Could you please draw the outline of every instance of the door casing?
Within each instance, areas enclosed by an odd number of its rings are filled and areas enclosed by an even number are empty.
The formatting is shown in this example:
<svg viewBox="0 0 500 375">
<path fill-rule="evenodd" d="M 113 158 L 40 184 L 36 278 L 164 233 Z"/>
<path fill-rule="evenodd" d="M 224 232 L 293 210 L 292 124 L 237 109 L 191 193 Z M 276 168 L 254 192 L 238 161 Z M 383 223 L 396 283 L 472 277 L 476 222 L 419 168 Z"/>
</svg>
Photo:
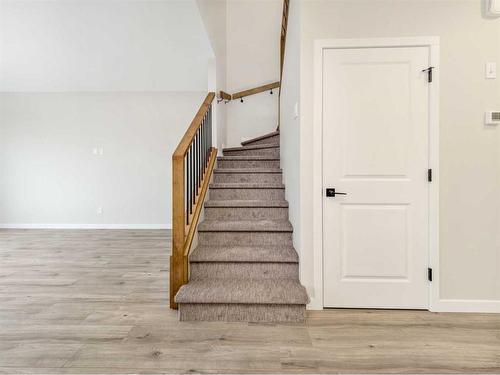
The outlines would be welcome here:
<svg viewBox="0 0 500 375">
<path fill-rule="evenodd" d="M 433 72 L 433 82 L 429 84 L 429 166 L 433 171 L 433 181 L 429 183 L 429 265 L 433 270 L 433 280 L 430 284 L 429 291 L 429 310 L 433 311 L 439 302 L 439 145 L 439 37 L 378 38 L 362 39 L 315 39 L 314 53 L 313 128 L 313 192 L 312 196 L 313 218 L 313 246 L 314 292 L 311 298 L 311 302 L 308 306 L 309 309 L 320 310 L 324 308 L 323 292 L 323 164 L 322 136 L 323 132 L 322 116 L 323 69 L 323 51 L 329 49 L 404 47 L 429 47 L 431 65 L 435 68 Z"/>
</svg>

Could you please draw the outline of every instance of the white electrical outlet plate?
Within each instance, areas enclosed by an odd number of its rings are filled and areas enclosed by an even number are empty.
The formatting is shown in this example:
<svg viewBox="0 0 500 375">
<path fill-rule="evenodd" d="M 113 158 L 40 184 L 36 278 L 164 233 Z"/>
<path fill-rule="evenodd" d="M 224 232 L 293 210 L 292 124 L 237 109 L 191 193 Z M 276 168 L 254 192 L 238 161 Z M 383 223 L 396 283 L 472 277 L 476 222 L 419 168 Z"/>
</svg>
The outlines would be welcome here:
<svg viewBox="0 0 500 375">
<path fill-rule="evenodd" d="M 500 111 L 487 111 L 485 114 L 485 125 L 500 125 Z"/>
<path fill-rule="evenodd" d="M 488 79 L 496 79 L 497 77 L 497 64 L 494 62 L 487 62 L 486 64 L 486 68 L 485 72 L 487 80 Z"/>
</svg>

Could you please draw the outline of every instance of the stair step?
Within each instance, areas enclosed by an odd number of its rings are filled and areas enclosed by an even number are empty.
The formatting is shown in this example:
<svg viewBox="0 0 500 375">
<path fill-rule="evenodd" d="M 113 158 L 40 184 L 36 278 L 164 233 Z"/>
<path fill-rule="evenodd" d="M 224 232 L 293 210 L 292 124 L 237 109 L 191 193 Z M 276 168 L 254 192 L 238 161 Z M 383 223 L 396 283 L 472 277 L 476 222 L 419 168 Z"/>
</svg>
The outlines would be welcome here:
<svg viewBox="0 0 500 375">
<path fill-rule="evenodd" d="M 270 133 L 257 137 L 241 142 L 242 146 L 254 144 L 259 144 L 259 142 L 266 143 L 264 142 L 269 141 L 270 143 L 276 139 L 277 139 L 279 143 L 279 131 L 275 131 Z"/>
<path fill-rule="evenodd" d="M 223 246 L 219 247 L 213 246 L 202 246 L 200 245 L 194 249 L 190 255 L 190 263 L 201 262 L 273 262 L 294 263 L 298 263 L 298 255 L 294 248 L 290 246 L 262 246 L 258 247 L 230 246 Z"/>
<path fill-rule="evenodd" d="M 205 221 L 198 226 L 199 244 L 203 246 L 234 246 L 257 247 L 280 246 L 292 246 L 292 235 L 293 229 L 289 221 L 254 220 L 252 221 Z"/>
<path fill-rule="evenodd" d="M 203 279 L 201 280 L 193 280 L 181 287 L 179 291 L 175 297 L 175 301 L 180 304 L 274 304 L 297 305 L 306 305 L 309 301 L 305 288 L 300 284 L 299 280 L 289 279 Z"/>
<path fill-rule="evenodd" d="M 228 160 L 235 161 L 278 161 L 281 159 L 278 157 L 262 156 L 254 155 L 250 155 L 248 156 L 218 156 L 217 159 L 219 161 L 223 160 L 228 161 Z"/>
<path fill-rule="evenodd" d="M 216 200 L 284 200 L 285 196 L 284 191 L 284 185 L 281 183 L 254 183 L 247 182 L 243 183 L 210 183 L 209 199 Z"/>
<path fill-rule="evenodd" d="M 205 216 L 204 214 L 205 221 L 243 221 L 254 220 L 288 220 L 288 205 L 286 201 L 264 200 L 224 200 L 220 201 L 207 201 L 205 204 Z"/>
<path fill-rule="evenodd" d="M 217 168 L 214 172 L 214 182 L 217 183 L 278 183 L 282 182 L 282 173 L 281 169 L 271 168 Z"/>
<path fill-rule="evenodd" d="M 280 152 L 279 145 L 275 144 L 263 144 L 259 145 L 252 145 L 240 147 L 227 148 L 223 149 L 224 156 L 249 156 L 253 155 L 260 156 L 266 156 L 279 157 Z"/>
<path fill-rule="evenodd" d="M 295 262 L 190 262 L 190 280 L 207 279 L 295 279 L 299 279 L 299 265 Z"/>
<path fill-rule="evenodd" d="M 283 189 L 285 188 L 284 184 L 280 183 L 210 183 L 210 189 Z"/>
<path fill-rule="evenodd" d="M 217 169 L 232 168 L 239 168 L 243 169 L 252 168 L 280 168 L 280 161 L 279 157 L 267 156 L 260 156 L 252 155 L 250 156 L 228 156 L 218 157 L 217 165 Z"/>
<path fill-rule="evenodd" d="M 279 323 L 304 323 L 306 314 L 305 305 L 299 304 L 218 304 L 188 303 L 179 303 L 179 321 L 215 321 L 232 322 Z"/>
<path fill-rule="evenodd" d="M 279 207 L 289 207 L 287 200 L 209 200 L 205 202 L 205 208 L 210 207 L 210 208 L 215 207 L 221 208 L 230 207 L 241 207 L 256 208 Z"/>
<path fill-rule="evenodd" d="M 216 174 L 271 174 L 282 174 L 282 170 L 278 168 L 225 168 L 221 169 L 215 169 L 214 172 Z"/>
<path fill-rule="evenodd" d="M 205 246 L 246 246 L 250 247 L 265 246 L 293 246 L 292 231 L 276 231 L 272 232 L 260 231 L 211 231 L 199 231 L 198 235 L 199 244 Z"/>
<path fill-rule="evenodd" d="M 242 146 L 225 148 L 224 147 L 223 152 L 230 151 L 251 150 L 256 150 L 272 148 L 275 149 L 275 148 L 279 148 L 279 145 L 273 144 L 262 144 L 258 145 L 254 145 Z"/>
<path fill-rule="evenodd" d="M 260 221 L 205 221 L 199 224 L 198 228 L 198 232 L 293 232 L 293 228 L 290 222 L 286 221 L 258 220 Z"/>
</svg>

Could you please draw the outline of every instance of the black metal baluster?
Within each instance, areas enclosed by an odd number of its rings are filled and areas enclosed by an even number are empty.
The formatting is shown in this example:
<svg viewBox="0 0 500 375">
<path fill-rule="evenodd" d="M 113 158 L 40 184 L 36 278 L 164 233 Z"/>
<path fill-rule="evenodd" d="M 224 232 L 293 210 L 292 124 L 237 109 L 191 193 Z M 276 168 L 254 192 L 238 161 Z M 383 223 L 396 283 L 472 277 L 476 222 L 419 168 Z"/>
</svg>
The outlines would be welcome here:
<svg viewBox="0 0 500 375">
<path fill-rule="evenodd" d="M 187 167 L 188 163 L 187 158 L 188 157 L 187 152 L 186 155 L 185 154 L 183 162 L 184 164 L 184 177 L 183 175 L 184 183 L 184 190 L 185 188 L 184 195 L 186 220 L 186 225 L 190 224 L 187 222 L 188 220 L 188 203 L 187 184 L 187 178 L 188 174 Z"/>
<path fill-rule="evenodd" d="M 207 169 L 208 165 L 209 158 L 208 157 L 208 121 L 205 125 L 205 146 L 204 151 L 206 162 L 205 169 Z"/>
<path fill-rule="evenodd" d="M 205 144 L 205 121 L 203 121 L 201 127 L 201 143 L 202 141 L 201 147 L 202 165 L 202 176 L 204 176 L 205 167 L 206 163 L 205 152 L 204 154 Z"/>
<path fill-rule="evenodd" d="M 195 147 L 196 153 L 196 167 L 195 171 L 196 177 L 195 182 L 196 180 L 195 189 L 196 189 L 195 192 L 196 196 L 198 196 L 199 178 L 199 151 L 198 147 L 199 141 L 199 134 L 197 130 Z"/>
<path fill-rule="evenodd" d="M 192 142 L 190 146 L 191 158 L 191 172 L 190 177 L 191 182 L 190 184 L 191 188 L 190 195 L 191 193 L 191 198 L 190 213 L 192 213 L 192 207 L 195 201 L 194 196 L 194 155 L 193 144 Z"/>
<path fill-rule="evenodd" d="M 209 111 L 209 117 L 210 115 L 209 124 L 209 141 L 210 149 L 212 146 L 212 114 L 211 116 L 212 111 L 212 107 L 210 104 Z"/>
<path fill-rule="evenodd" d="M 208 160 L 206 152 L 207 141 L 206 136 L 207 138 L 207 126 L 208 122 L 206 119 L 204 123 L 204 128 L 203 133 L 204 131 L 204 145 L 203 150 L 205 163 L 204 164 L 204 170 L 206 170 L 206 168 Z"/>
<path fill-rule="evenodd" d="M 208 152 L 209 148 L 208 139 L 209 134 L 208 127 L 208 120 L 207 123 L 205 126 L 205 134 L 206 132 L 205 139 L 205 152 L 207 163 L 206 162 L 208 168 L 209 157 L 209 153 Z"/>
<path fill-rule="evenodd" d="M 196 173 L 196 193 L 198 197 L 198 190 L 200 181 L 199 170 L 200 161 L 199 148 L 199 144 L 200 138 L 199 129 L 197 130 L 196 145 L 197 162 Z"/>
<path fill-rule="evenodd" d="M 196 145 L 197 137 L 196 132 L 193 141 L 194 164 L 193 173 L 193 200 L 194 204 L 196 204 L 197 190 L 196 191 L 197 183 L 197 154 Z"/>
<path fill-rule="evenodd" d="M 199 151 L 198 147 L 199 139 L 199 134 L 197 130 L 195 149 L 196 149 L 196 167 L 195 171 L 196 175 L 196 182 L 195 186 L 196 190 L 196 196 L 198 192 L 199 180 Z"/>
<path fill-rule="evenodd" d="M 202 172 L 201 174 L 202 168 L 202 159 L 201 146 L 202 142 L 201 135 L 201 129 L 199 129 L 199 133 L 198 150 L 199 159 L 198 172 L 198 188 L 202 187 L 201 186 Z"/>
<path fill-rule="evenodd" d="M 189 223 L 189 218 L 191 202 L 190 183 L 190 171 L 191 167 L 190 158 L 190 149 L 188 149 L 187 154 L 187 169 L 186 167 L 187 175 L 186 173 L 187 181 L 186 185 L 187 199 L 187 210 L 186 220 L 187 226 Z"/>
</svg>

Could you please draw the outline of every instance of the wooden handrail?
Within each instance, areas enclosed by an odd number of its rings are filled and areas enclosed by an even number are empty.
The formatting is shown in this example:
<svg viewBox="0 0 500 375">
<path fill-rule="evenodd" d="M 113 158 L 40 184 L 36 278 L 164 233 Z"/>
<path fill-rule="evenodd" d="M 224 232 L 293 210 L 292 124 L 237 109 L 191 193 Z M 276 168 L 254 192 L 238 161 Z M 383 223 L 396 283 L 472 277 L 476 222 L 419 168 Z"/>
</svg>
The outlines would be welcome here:
<svg viewBox="0 0 500 375">
<path fill-rule="evenodd" d="M 289 1 L 291 0 L 283 0 L 282 23 L 281 27 L 280 44 L 280 84 L 282 80 L 282 79 L 284 63 L 285 49 L 287 32 L 288 21 L 289 7 Z"/>
<path fill-rule="evenodd" d="M 290 0 L 283 0 L 282 20 L 280 36 L 280 78 L 279 82 L 280 86 L 278 96 L 278 124 L 277 129 L 280 130 L 281 118 L 281 109 L 280 111 L 281 103 L 281 89 L 283 77 L 283 72 L 285 55 L 285 51 L 287 31 L 288 24 L 289 8 L 289 4 Z"/>
<path fill-rule="evenodd" d="M 232 94 L 232 100 L 252 95 L 271 90 L 280 86 L 280 82 L 274 82 L 272 83 L 260 86 L 250 89 L 242 91 Z"/>
<path fill-rule="evenodd" d="M 232 98 L 231 94 L 229 94 L 221 90 L 219 94 L 220 99 L 228 101 L 232 100 Z"/>
<path fill-rule="evenodd" d="M 245 97 L 256 94 L 274 89 L 280 87 L 280 82 L 272 82 L 274 83 L 267 84 L 250 89 L 238 92 L 231 95 L 223 91 L 219 91 L 219 99 L 224 100 L 228 101 L 237 99 Z"/>
<path fill-rule="evenodd" d="M 212 146 L 212 116 L 211 105 L 216 93 L 211 92 L 206 97 L 178 145 L 172 156 L 172 253 L 170 257 L 170 308 L 177 308 L 174 298 L 180 287 L 188 282 L 188 257 L 211 176 L 217 155 L 217 149 Z"/>
</svg>

